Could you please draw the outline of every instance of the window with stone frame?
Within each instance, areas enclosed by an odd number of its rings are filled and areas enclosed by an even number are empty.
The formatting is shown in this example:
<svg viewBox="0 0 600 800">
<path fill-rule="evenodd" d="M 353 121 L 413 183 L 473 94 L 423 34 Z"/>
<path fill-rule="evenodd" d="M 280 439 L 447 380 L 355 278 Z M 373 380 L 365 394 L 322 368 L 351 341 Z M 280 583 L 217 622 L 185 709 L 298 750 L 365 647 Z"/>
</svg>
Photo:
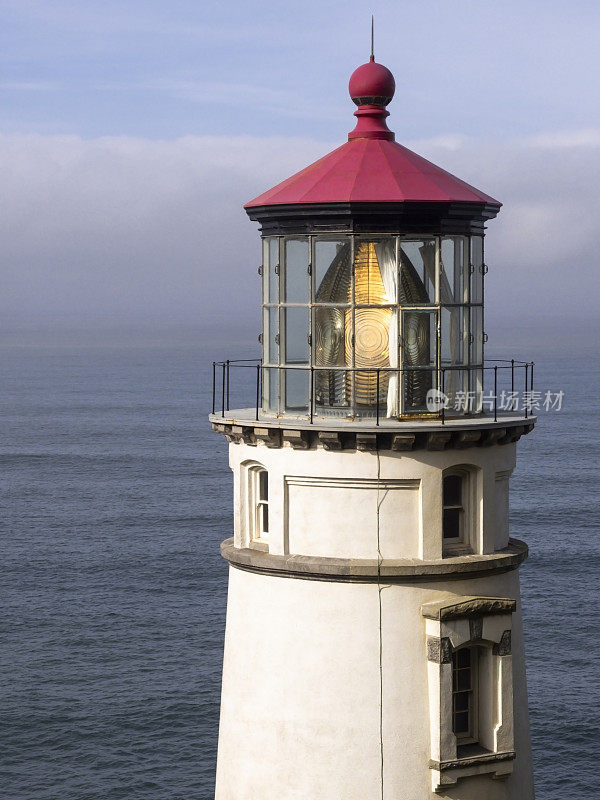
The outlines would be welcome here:
<svg viewBox="0 0 600 800">
<path fill-rule="evenodd" d="M 444 471 L 442 482 L 442 553 L 447 556 L 467 554 L 475 551 L 477 504 L 474 494 L 477 490 L 476 469 L 465 466 L 451 468 Z"/>
<path fill-rule="evenodd" d="M 511 618 L 517 603 L 509 598 L 456 596 L 426 604 L 421 608 L 426 624 L 431 749 L 429 766 L 431 770 L 433 792 L 439 792 L 465 777 L 488 774 L 494 777 L 505 777 L 511 773 L 514 758 L 513 699 L 511 640 Z"/>
</svg>

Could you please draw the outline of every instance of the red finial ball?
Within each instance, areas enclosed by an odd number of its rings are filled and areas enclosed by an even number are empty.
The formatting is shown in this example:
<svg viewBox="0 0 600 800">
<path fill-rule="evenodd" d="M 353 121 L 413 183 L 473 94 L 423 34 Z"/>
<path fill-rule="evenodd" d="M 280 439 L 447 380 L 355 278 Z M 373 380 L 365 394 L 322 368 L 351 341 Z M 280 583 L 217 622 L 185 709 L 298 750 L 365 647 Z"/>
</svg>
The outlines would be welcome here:
<svg viewBox="0 0 600 800">
<path fill-rule="evenodd" d="M 385 107 L 392 100 L 395 90 L 395 82 L 393 74 L 384 66 L 371 60 L 356 69 L 350 77 L 349 86 L 349 92 L 353 101 L 357 106 L 366 105 L 375 105 Z"/>
</svg>

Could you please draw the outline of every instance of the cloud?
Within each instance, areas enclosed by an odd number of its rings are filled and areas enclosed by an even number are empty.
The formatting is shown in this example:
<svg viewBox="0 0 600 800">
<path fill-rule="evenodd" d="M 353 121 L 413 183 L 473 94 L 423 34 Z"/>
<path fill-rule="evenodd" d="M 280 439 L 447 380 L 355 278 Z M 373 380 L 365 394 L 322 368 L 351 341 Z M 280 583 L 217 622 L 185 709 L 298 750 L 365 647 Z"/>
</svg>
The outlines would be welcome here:
<svg viewBox="0 0 600 800">
<path fill-rule="evenodd" d="M 596 317 L 599 286 L 597 263 L 597 222 L 593 211 L 600 202 L 600 129 L 551 133 L 502 142 L 464 139 L 458 147 L 443 145 L 437 140 L 416 142 L 412 145 L 418 152 L 503 202 L 499 216 L 488 224 L 486 240 L 486 260 L 490 268 L 487 281 L 486 300 L 495 313 L 515 314 Z"/>
<path fill-rule="evenodd" d="M 242 208 L 243 203 L 320 155 L 324 144 L 302 140 L 202 137 L 190 137 L 168 142 L 122 137 L 87 140 L 74 136 L 0 136 L 0 170 L 3 176 L 0 217 L 4 272 L 0 309 L 4 325 L 88 324 L 198 323 L 226 325 L 228 320 L 255 319 L 258 326 L 260 245 L 255 224 L 249 222 Z"/>
<path fill-rule="evenodd" d="M 307 139 L 233 137 L 187 137 L 171 141 L 118 137 L 86 140 L 76 136 L 7 135 L 0 137 L 0 167 L 3 177 L 0 218 L 4 280 L 0 308 L 4 327 L 27 325 L 124 325 L 190 323 L 212 325 L 224 331 L 231 324 L 259 325 L 259 283 L 256 269 L 260 260 L 259 233 L 243 212 L 242 204 L 336 146 Z M 577 132 L 504 142 L 482 141 L 453 136 L 412 143 L 413 149 L 504 202 L 499 218 L 489 223 L 486 259 L 490 268 L 485 299 L 494 315 L 568 315 L 590 317 L 597 316 L 597 223 L 591 210 L 599 204 L 600 137 L 598 131 Z"/>
</svg>

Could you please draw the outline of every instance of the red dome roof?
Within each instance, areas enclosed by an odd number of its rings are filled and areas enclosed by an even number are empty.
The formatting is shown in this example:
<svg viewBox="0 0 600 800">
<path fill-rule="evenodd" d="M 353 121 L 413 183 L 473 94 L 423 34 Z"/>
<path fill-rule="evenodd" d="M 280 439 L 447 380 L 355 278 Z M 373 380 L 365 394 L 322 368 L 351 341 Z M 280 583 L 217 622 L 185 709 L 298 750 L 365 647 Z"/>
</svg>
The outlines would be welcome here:
<svg viewBox="0 0 600 800">
<path fill-rule="evenodd" d="M 349 92 L 359 107 L 354 114 L 358 119 L 356 127 L 349 135 L 349 141 L 296 174 L 255 198 L 245 205 L 246 209 L 279 205 L 353 203 L 467 203 L 488 204 L 499 208 L 501 203 L 394 141 L 394 135 L 384 122 L 389 113 L 384 109 L 394 93 L 395 85 L 392 73 L 385 67 L 372 60 L 356 69 L 350 79 Z"/>
<path fill-rule="evenodd" d="M 355 138 L 246 204 L 245 208 L 286 204 L 314 203 L 383 202 L 465 202 L 493 204 L 499 207 L 501 203 L 399 144 L 385 139 Z"/>
</svg>

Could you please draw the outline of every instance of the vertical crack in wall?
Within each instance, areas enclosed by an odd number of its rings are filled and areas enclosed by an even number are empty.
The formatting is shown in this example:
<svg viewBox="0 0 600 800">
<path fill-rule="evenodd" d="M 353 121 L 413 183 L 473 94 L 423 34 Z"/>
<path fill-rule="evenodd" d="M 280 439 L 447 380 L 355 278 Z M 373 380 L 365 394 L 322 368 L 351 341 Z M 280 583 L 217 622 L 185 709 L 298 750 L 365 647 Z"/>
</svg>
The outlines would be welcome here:
<svg viewBox="0 0 600 800">
<path fill-rule="evenodd" d="M 381 551 L 380 528 L 380 509 L 388 490 L 381 495 L 380 491 L 381 477 L 381 465 L 379 449 L 376 447 L 377 469 L 376 521 L 377 549 L 377 575 L 378 597 L 379 631 L 379 729 L 380 751 L 380 774 L 381 800 L 384 800 L 384 747 L 383 724 L 383 639 L 382 616 L 382 591 L 389 587 L 381 585 L 381 566 L 383 559 Z"/>
</svg>

